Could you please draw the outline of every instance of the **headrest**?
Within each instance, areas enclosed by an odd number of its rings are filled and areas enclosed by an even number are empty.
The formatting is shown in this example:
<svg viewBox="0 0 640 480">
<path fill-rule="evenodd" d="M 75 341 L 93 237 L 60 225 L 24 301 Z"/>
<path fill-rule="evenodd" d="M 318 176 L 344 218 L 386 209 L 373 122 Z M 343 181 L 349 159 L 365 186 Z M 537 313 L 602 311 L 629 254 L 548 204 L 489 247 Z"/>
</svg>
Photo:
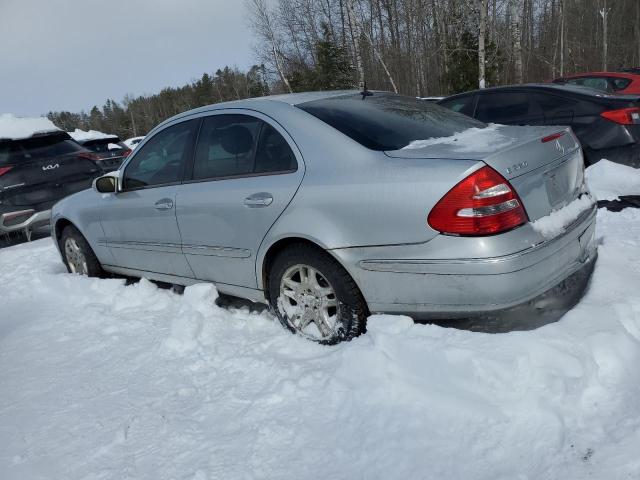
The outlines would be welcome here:
<svg viewBox="0 0 640 480">
<path fill-rule="evenodd" d="M 221 136 L 221 145 L 224 150 L 233 155 L 243 154 L 251 151 L 253 144 L 253 137 L 248 128 L 241 125 L 232 125 L 231 127 L 227 128 L 220 132 Z"/>
</svg>

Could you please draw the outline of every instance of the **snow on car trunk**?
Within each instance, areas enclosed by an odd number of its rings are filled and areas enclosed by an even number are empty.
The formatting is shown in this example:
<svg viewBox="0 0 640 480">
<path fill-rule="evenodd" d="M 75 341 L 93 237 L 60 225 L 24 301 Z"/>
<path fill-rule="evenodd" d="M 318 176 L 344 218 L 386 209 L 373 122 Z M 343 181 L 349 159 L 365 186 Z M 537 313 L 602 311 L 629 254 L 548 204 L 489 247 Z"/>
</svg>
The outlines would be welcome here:
<svg viewBox="0 0 640 480">
<path fill-rule="evenodd" d="M 531 331 L 489 335 L 414 323 L 406 317 L 376 316 L 369 318 L 368 333 L 351 342 L 332 347 L 319 346 L 285 332 L 268 314 L 216 307 L 214 287 L 202 284 L 187 288 L 182 297 L 145 281 L 130 285 L 115 279 L 91 279 L 67 274 L 50 239 L 0 250 L 0 446 L 0 478 L 7 480 L 35 478 L 193 479 L 222 478 L 366 478 L 529 479 L 640 478 L 640 257 L 640 211 L 629 209 L 617 214 L 600 210 L 598 221 L 599 256 L 590 287 L 580 303 L 556 323 Z"/>
<path fill-rule="evenodd" d="M 497 125 L 490 125 L 484 128 L 470 128 L 451 136 L 414 141 L 403 149 L 385 152 L 389 157 L 401 159 L 427 159 L 476 160 L 481 161 L 496 171 L 512 185 L 520 198 L 530 220 L 534 221 L 546 216 L 574 201 L 583 193 L 584 167 L 582 153 L 576 138 L 568 127 L 528 127 Z"/>
</svg>

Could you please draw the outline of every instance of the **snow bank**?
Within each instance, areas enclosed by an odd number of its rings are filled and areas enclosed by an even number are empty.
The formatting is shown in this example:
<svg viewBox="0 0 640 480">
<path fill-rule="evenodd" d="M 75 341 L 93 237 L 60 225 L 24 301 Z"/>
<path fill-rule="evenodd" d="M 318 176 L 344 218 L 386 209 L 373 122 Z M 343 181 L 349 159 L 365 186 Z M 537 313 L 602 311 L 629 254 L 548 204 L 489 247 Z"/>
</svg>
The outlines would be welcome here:
<svg viewBox="0 0 640 480">
<path fill-rule="evenodd" d="M 603 159 L 598 162 L 586 168 L 586 180 L 591 192 L 595 195 L 598 200 L 613 200 L 622 195 L 640 195 L 640 169 L 638 169 Z"/>
<path fill-rule="evenodd" d="M 595 200 L 591 196 L 585 195 L 573 201 L 561 209 L 554 211 L 550 214 L 531 223 L 533 228 L 546 238 L 551 238 L 555 237 L 563 232 L 565 228 L 575 221 L 579 217 L 581 213 L 593 207 Z"/>
<path fill-rule="evenodd" d="M 620 213 L 598 212 L 599 257 L 589 290 L 580 303 L 556 323 L 532 331 L 503 334 L 483 334 L 414 323 L 406 317 L 376 316 L 369 318 L 368 333 L 347 344 L 327 348 L 288 334 L 271 316 L 242 309 L 223 309 L 215 305 L 216 290 L 210 285 L 192 285 L 180 296 L 144 281 L 128 286 L 119 279 L 90 279 L 67 274 L 50 239 L 0 250 L 0 478 L 7 480 L 38 478 L 155 479 L 323 478 L 496 480 L 553 479 L 571 480 L 640 478 L 640 256 L 640 210 L 628 209 Z"/>
<path fill-rule="evenodd" d="M 44 117 L 18 117 L 12 114 L 0 114 L 0 139 L 22 139 L 31 137 L 35 134 L 56 131 L 60 130 L 48 119 Z"/>
<path fill-rule="evenodd" d="M 79 142 L 93 140 L 104 139 L 119 138 L 115 135 L 109 134 L 94 130 L 85 131 L 80 129 L 76 129 L 72 132 L 68 132 L 71 137 L 75 140 Z"/>
<path fill-rule="evenodd" d="M 513 143 L 514 139 L 499 132 L 501 125 L 492 124 L 484 128 L 471 128 L 447 137 L 442 137 L 423 140 L 417 140 L 412 142 L 402 149 L 417 149 L 435 145 L 447 144 L 448 145 L 455 145 L 455 150 L 459 152 L 474 152 L 480 150 L 494 149 L 497 150 L 508 146 Z"/>
</svg>

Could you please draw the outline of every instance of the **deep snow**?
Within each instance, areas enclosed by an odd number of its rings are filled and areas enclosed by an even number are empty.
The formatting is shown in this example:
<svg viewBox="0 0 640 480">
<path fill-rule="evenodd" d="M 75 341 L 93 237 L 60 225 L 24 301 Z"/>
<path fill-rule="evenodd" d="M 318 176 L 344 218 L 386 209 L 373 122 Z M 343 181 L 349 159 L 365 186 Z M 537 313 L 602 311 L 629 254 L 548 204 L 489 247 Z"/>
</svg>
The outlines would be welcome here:
<svg viewBox="0 0 640 480">
<path fill-rule="evenodd" d="M 622 195 L 640 195 L 640 169 L 638 169 L 603 159 L 587 168 L 585 177 L 591 191 L 596 196 L 598 200 L 613 200 Z"/>
<path fill-rule="evenodd" d="M 404 317 L 378 316 L 370 318 L 368 334 L 336 347 L 319 346 L 285 332 L 269 315 L 222 309 L 214 305 L 215 289 L 207 284 L 192 286 L 181 296 L 144 281 L 126 287 L 124 281 L 91 279 L 66 274 L 50 239 L 0 250 L 0 474 L 2 480 L 57 479 L 305 479 L 309 478 L 450 479 L 638 479 L 640 470 L 640 210 L 627 209 L 620 213 L 598 211 L 599 256 L 590 288 L 581 302 L 558 322 L 531 331 L 489 335 L 414 323 Z"/>
</svg>

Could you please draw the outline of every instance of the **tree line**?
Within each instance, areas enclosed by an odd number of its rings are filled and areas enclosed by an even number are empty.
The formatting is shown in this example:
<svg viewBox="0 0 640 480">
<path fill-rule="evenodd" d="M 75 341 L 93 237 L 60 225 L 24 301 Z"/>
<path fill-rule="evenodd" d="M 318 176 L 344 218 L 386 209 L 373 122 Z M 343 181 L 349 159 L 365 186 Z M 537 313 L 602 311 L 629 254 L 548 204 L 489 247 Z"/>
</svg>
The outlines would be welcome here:
<svg viewBox="0 0 640 480">
<path fill-rule="evenodd" d="M 265 95 L 269 94 L 269 86 L 267 82 L 267 74 L 264 66 L 253 65 L 246 73 L 236 68 L 227 67 L 218 70 L 213 74 L 204 73 L 201 78 L 181 87 L 166 87 L 157 94 L 132 97 L 127 95 L 121 103 L 109 98 L 102 107 L 94 106 L 87 112 L 74 113 L 67 111 L 50 112 L 46 115 L 57 126 L 66 131 L 72 131 L 77 128 L 85 130 L 96 130 L 116 135 L 123 139 L 148 133 L 152 128 L 169 117 L 196 107 L 220 102 Z"/>
<path fill-rule="evenodd" d="M 101 108 L 95 106 L 88 112 L 50 112 L 47 116 L 64 130 L 93 129 L 116 134 L 122 138 L 145 134 L 154 126 L 173 115 L 202 105 L 275 93 L 362 87 L 387 90 L 414 96 L 444 95 L 494 85 L 544 81 L 577 72 L 640 66 L 640 0 L 245 0 L 250 26 L 257 41 L 256 56 L 259 63 L 247 71 L 226 67 L 181 87 L 164 89 L 157 94 L 125 98 L 119 103 L 110 98 Z"/>
<path fill-rule="evenodd" d="M 369 88 L 384 89 L 415 96 L 442 95 L 493 85 L 543 81 L 576 72 L 640 66 L 640 0 L 246 0 L 250 12 L 254 33 L 260 42 L 258 54 L 279 90 L 296 91 L 298 76 L 314 69 L 320 60 L 317 53 L 318 42 L 329 39 L 344 50 L 353 68 L 352 84 L 366 83 Z"/>
</svg>

